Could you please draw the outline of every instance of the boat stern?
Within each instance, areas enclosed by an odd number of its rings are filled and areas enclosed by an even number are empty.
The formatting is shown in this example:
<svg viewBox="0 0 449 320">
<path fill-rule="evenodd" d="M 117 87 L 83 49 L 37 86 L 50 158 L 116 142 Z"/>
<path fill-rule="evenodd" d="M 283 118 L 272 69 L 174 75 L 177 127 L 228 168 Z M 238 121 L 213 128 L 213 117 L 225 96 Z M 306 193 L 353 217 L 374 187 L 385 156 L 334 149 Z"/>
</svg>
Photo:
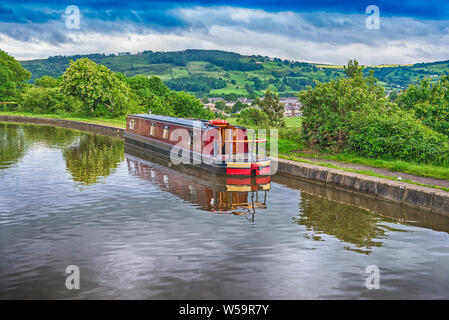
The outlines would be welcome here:
<svg viewBox="0 0 449 320">
<path fill-rule="evenodd" d="M 267 160 L 252 162 L 226 162 L 226 175 L 234 175 L 255 176 L 261 176 L 270 175 L 271 161 L 270 159 L 265 159 Z"/>
</svg>

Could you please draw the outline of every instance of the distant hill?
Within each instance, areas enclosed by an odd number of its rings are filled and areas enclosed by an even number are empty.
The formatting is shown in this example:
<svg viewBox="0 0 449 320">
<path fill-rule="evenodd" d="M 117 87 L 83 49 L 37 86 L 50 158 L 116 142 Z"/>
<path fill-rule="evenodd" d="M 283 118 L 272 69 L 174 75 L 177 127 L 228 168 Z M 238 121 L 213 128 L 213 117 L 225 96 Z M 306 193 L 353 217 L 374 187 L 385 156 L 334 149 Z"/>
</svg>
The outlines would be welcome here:
<svg viewBox="0 0 449 320">
<path fill-rule="evenodd" d="M 32 73 L 31 82 L 44 75 L 56 77 L 60 76 L 68 66 L 70 60 L 75 60 L 86 57 L 115 71 L 131 76 L 138 74 L 155 75 L 163 79 L 172 90 L 184 90 L 199 96 L 207 95 L 212 96 L 218 96 L 233 93 L 239 96 L 260 95 L 268 86 L 276 88 L 284 96 L 290 96 L 310 85 L 314 86 L 314 79 L 324 82 L 343 75 L 343 67 L 294 61 L 258 56 L 246 56 L 231 52 L 212 50 L 183 50 L 185 51 L 161 52 L 144 51 L 138 54 L 122 53 L 118 55 L 92 54 L 87 55 L 59 56 L 21 62 L 24 67 Z M 366 68 L 365 73 L 374 70 L 375 77 L 388 89 L 401 89 L 423 77 L 430 77 L 436 80 L 439 75 L 449 71 L 449 60 L 431 63 L 420 63 L 412 65 L 384 65 Z"/>
</svg>

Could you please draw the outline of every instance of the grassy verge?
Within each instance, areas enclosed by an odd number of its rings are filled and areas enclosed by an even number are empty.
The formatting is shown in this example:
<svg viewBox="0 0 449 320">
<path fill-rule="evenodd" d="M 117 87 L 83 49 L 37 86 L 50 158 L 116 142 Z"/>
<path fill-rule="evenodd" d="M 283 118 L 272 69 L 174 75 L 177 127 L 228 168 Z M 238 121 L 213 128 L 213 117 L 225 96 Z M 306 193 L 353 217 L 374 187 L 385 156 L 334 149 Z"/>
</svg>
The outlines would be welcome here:
<svg viewBox="0 0 449 320">
<path fill-rule="evenodd" d="M 101 117 L 95 118 L 80 115 L 68 114 L 64 115 L 56 114 L 39 114 L 23 112 L 6 112 L 0 111 L 0 115 L 13 116 L 41 117 L 44 118 L 54 118 L 58 119 L 78 121 L 98 124 L 109 125 L 117 127 L 122 127 L 122 128 L 126 127 L 126 119 L 99 118 Z"/>
<path fill-rule="evenodd" d="M 358 164 L 400 172 L 426 177 L 449 180 L 449 168 L 441 167 L 430 165 L 417 164 L 399 160 L 387 160 L 366 158 L 351 154 L 345 154 L 345 153 L 333 155 L 323 155 L 311 153 L 300 153 L 288 151 L 287 153 L 283 152 L 283 154 L 300 158 L 319 159 L 323 159 L 336 161 L 344 163 L 349 163 Z"/>
</svg>

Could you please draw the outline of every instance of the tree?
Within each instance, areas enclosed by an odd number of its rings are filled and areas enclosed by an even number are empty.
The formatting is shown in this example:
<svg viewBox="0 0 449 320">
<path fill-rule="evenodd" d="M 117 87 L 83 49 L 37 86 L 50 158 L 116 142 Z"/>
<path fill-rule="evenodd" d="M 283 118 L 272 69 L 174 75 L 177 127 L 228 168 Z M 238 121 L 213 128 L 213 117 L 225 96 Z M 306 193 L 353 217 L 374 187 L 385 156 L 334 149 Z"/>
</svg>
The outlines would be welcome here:
<svg viewBox="0 0 449 320">
<path fill-rule="evenodd" d="M 226 95 L 225 96 L 225 100 L 229 102 L 232 102 L 237 100 L 238 99 L 238 95 L 236 93 L 232 93 L 232 92 Z"/>
<path fill-rule="evenodd" d="M 277 93 L 276 88 L 273 92 L 268 88 L 266 91 L 262 100 L 260 99 L 257 100 L 257 104 L 261 107 L 263 112 L 267 115 L 270 126 L 275 127 L 285 127 L 284 110 L 284 106 L 280 102 L 279 96 Z"/>
<path fill-rule="evenodd" d="M 142 106 L 144 112 L 151 111 L 151 113 L 155 114 L 171 116 L 176 116 L 173 107 L 170 103 L 170 100 L 172 92 L 163 82 L 160 78 L 154 76 L 150 77 L 143 75 L 137 75 L 130 78 L 124 78 L 137 97 L 138 104 Z"/>
<path fill-rule="evenodd" d="M 88 114 L 96 116 L 112 115 L 113 116 L 121 116 L 126 115 L 128 111 L 133 111 L 137 109 L 137 105 L 130 97 L 130 89 L 127 84 L 114 73 L 103 65 L 99 65 L 87 58 L 83 58 L 76 61 L 71 61 L 69 66 L 63 76 L 61 85 L 64 93 L 75 97 L 83 101 L 83 110 Z"/>
<path fill-rule="evenodd" d="M 346 75 L 348 78 L 352 78 L 363 77 L 363 71 L 364 67 L 359 65 L 358 61 L 355 59 L 351 59 L 347 62 L 349 63 L 345 66 L 344 67 L 344 71 Z"/>
<path fill-rule="evenodd" d="M 201 101 L 203 104 L 207 104 L 209 101 L 208 97 L 206 96 L 208 95 L 204 95 L 201 99 Z"/>
<path fill-rule="evenodd" d="M 181 90 L 181 92 L 172 92 L 171 102 L 175 115 L 179 117 L 192 118 L 201 118 L 210 119 L 214 116 L 213 112 L 208 109 L 205 109 L 201 102 L 196 97 L 185 92 Z"/>
<path fill-rule="evenodd" d="M 60 86 L 61 80 L 60 78 L 56 79 L 50 76 L 42 76 L 42 77 L 35 80 L 35 84 L 37 87 L 48 88 L 55 88 Z"/>
<path fill-rule="evenodd" d="M 233 106 L 231 110 L 232 113 L 236 113 L 240 111 L 240 110 L 248 107 L 248 105 L 246 104 L 241 103 L 243 102 L 237 101 Z"/>
<path fill-rule="evenodd" d="M 31 73 L 22 67 L 22 66 L 17 60 L 10 56 L 4 51 L 0 49 L 0 101 L 15 101 L 18 96 L 20 89 L 25 86 L 27 80 L 31 77 Z"/>
<path fill-rule="evenodd" d="M 268 118 L 266 114 L 260 110 L 256 108 L 252 107 L 242 110 L 239 115 L 238 113 L 237 119 L 237 123 L 241 125 L 244 125 L 252 127 L 266 127 L 268 124 Z"/>
<path fill-rule="evenodd" d="M 219 110 L 223 110 L 223 112 L 226 108 L 227 107 L 225 102 L 221 100 L 220 100 L 216 102 L 215 107 L 215 108 Z"/>
<path fill-rule="evenodd" d="M 431 84 L 428 79 L 424 79 L 417 85 L 411 85 L 396 100 L 399 106 L 406 111 L 413 111 L 415 115 L 423 124 L 449 137 L 449 77 L 444 75 L 438 83 Z"/>
<path fill-rule="evenodd" d="M 398 99 L 399 95 L 397 91 L 395 90 L 394 90 L 390 92 L 389 97 L 389 98 L 391 102 L 395 102 Z"/>
</svg>

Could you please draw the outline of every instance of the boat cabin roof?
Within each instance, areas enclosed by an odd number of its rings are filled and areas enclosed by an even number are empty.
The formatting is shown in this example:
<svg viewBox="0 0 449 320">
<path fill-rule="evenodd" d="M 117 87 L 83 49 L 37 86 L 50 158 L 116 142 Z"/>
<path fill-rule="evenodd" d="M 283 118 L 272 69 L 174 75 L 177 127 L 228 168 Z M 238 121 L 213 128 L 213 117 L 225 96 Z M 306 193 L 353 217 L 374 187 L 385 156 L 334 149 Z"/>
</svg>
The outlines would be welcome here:
<svg viewBox="0 0 449 320">
<path fill-rule="evenodd" d="M 130 116 L 148 119 L 158 121 L 186 126 L 191 127 L 193 127 L 194 123 L 199 121 L 200 123 L 201 121 L 201 127 L 206 127 L 205 124 L 207 124 L 209 120 L 197 119 L 189 119 L 173 117 L 160 115 L 144 114 L 135 114 L 131 115 L 128 116 Z"/>
<path fill-rule="evenodd" d="M 189 119 L 167 116 L 160 115 L 146 114 L 133 114 L 128 116 L 143 118 L 151 120 L 159 121 L 169 123 L 185 126 L 189 127 L 193 127 L 195 123 L 200 122 L 201 124 L 201 128 L 216 127 L 215 125 L 211 125 L 209 124 L 209 120 L 199 119 Z M 232 127 L 245 129 L 244 127 L 236 126 L 230 126 Z"/>
</svg>

